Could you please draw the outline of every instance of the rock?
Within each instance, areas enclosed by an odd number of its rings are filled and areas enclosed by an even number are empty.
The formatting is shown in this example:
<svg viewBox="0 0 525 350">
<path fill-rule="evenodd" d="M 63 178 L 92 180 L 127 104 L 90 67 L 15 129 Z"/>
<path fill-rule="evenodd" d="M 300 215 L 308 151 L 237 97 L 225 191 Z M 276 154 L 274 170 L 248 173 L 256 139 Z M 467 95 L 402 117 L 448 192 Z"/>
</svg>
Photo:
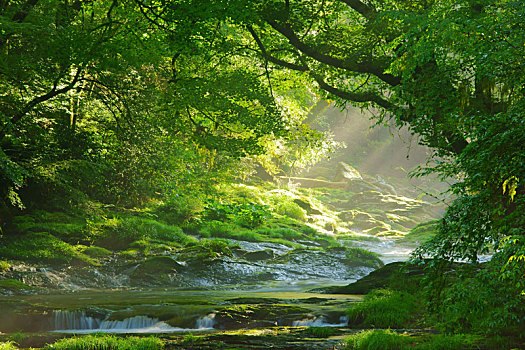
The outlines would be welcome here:
<svg viewBox="0 0 525 350">
<path fill-rule="evenodd" d="M 131 272 L 130 277 L 135 283 L 147 282 L 149 284 L 161 284 L 162 281 L 170 280 L 172 275 L 184 270 L 184 267 L 169 256 L 155 256 L 145 260 L 135 269 Z"/>
<path fill-rule="evenodd" d="M 376 191 L 380 192 L 380 188 L 362 179 L 359 178 L 349 179 L 344 189 L 346 191 L 357 193 L 367 191 Z"/>
<path fill-rule="evenodd" d="M 254 261 L 269 260 L 274 258 L 275 256 L 274 251 L 270 249 L 266 249 L 266 250 L 255 251 L 251 252 L 247 252 L 243 255 L 244 259 L 248 260 L 249 261 Z"/>
<path fill-rule="evenodd" d="M 403 277 L 411 278 L 416 280 L 418 284 L 424 273 L 424 267 L 422 266 L 410 265 L 403 262 L 393 262 L 373 271 L 368 275 L 349 285 L 340 287 L 331 287 L 326 289 L 325 292 L 333 294 L 366 294 L 374 289 L 389 287 L 394 279 L 399 279 Z"/>
<path fill-rule="evenodd" d="M 216 314 L 214 319 L 216 323 L 214 328 L 231 330 L 236 329 L 275 326 L 291 326 L 294 320 L 303 318 L 311 313 L 311 310 L 296 306 L 286 305 L 258 304 L 256 305 L 237 305 L 219 310 Z"/>
<path fill-rule="evenodd" d="M 285 182 L 291 182 L 299 185 L 304 188 L 325 188 L 340 189 L 344 189 L 346 185 L 346 181 L 336 182 L 317 179 L 306 178 L 296 177 L 279 177 L 280 181 Z"/>
<path fill-rule="evenodd" d="M 310 215 L 322 215 L 323 213 L 317 209 L 313 208 L 311 204 L 311 203 L 308 202 L 304 200 L 297 198 L 298 199 L 294 199 L 293 202 L 300 206 L 303 209 Z"/>
<path fill-rule="evenodd" d="M 361 175 L 356 169 L 349 165 L 343 162 L 339 162 L 339 163 L 335 171 L 335 174 L 331 180 L 335 182 L 355 179 L 362 179 Z"/>
</svg>

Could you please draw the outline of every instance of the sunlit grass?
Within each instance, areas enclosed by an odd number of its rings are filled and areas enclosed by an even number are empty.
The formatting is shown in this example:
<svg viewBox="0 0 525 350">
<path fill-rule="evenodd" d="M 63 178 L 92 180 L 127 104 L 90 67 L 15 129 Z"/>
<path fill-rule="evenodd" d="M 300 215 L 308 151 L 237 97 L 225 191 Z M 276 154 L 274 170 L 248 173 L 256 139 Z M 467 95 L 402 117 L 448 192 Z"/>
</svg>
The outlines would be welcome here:
<svg viewBox="0 0 525 350">
<path fill-rule="evenodd" d="M 420 310 L 420 306 L 417 298 L 409 293 L 384 289 L 375 290 L 366 295 L 363 302 L 354 304 L 346 311 L 349 318 L 349 324 L 356 327 L 393 328 L 407 328 L 413 324 Z"/>
<path fill-rule="evenodd" d="M 131 350 L 135 349 L 148 350 L 164 349 L 164 344 L 160 339 L 153 337 L 142 338 L 136 337 L 130 337 L 122 338 L 111 335 L 88 335 L 85 336 L 58 340 L 55 344 L 46 345 L 43 349 L 70 350 L 108 350 L 112 349 L 119 350 Z"/>
</svg>

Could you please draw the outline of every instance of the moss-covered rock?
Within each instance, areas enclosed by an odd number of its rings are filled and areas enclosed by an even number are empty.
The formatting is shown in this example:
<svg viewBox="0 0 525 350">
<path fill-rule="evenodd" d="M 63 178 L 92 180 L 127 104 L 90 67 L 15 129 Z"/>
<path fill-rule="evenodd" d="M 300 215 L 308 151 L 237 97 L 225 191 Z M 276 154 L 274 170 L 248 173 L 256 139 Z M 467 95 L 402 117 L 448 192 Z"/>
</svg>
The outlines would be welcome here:
<svg viewBox="0 0 525 350">
<path fill-rule="evenodd" d="M 13 237 L 9 237 L 9 239 L 0 246 L 0 255 L 12 259 L 41 263 L 47 263 L 53 265 L 73 264 L 78 265 L 97 265 L 96 261 L 86 255 L 79 252 L 72 246 L 61 240 L 46 232 L 41 232 L 35 233 L 31 232 L 24 235 Z"/>
<path fill-rule="evenodd" d="M 392 287 L 397 285 L 399 288 L 408 289 L 417 289 L 424 274 L 424 267 L 417 265 L 412 265 L 401 262 L 395 262 L 386 265 L 372 272 L 368 275 L 349 285 L 340 287 L 331 287 L 326 289 L 325 292 L 336 294 L 365 294 L 375 289 Z"/>
<path fill-rule="evenodd" d="M 214 318 L 216 322 L 215 328 L 222 329 L 236 329 L 286 325 L 291 326 L 293 321 L 304 318 L 304 316 L 309 314 L 312 311 L 302 307 L 287 305 L 265 304 L 258 304 L 256 305 L 237 305 L 225 308 L 217 312 Z"/>
<path fill-rule="evenodd" d="M 166 256 L 154 256 L 147 259 L 139 265 L 139 266 L 135 271 L 135 273 L 144 274 L 168 273 L 180 271 L 185 268 L 175 261 L 172 257 Z"/>
<path fill-rule="evenodd" d="M 3 279 L 1 280 L 0 281 L 0 294 L 2 294 L 6 292 L 10 292 L 15 294 L 19 294 L 25 292 L 35 290 L 35 288 L 17 280 L 11 279 Z"/>
<path fill-rule="evenodd" d="M 82 253 L 92 258 L 103 258 L 112 255 L 111 251 L 101 247 L 94 246 L 90 246 L 83 249 L 81 251 Z"/>
</svg>

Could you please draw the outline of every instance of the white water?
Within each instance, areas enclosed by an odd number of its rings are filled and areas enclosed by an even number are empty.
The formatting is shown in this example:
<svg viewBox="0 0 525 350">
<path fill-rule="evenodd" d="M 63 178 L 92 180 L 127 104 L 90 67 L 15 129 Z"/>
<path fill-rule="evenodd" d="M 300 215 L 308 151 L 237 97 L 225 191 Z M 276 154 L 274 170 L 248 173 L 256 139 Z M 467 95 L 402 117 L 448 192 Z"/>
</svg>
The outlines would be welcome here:
<svg viewBox="0 0 525 350">
<path fill-rule="evenodd" d="M 196 322 L 196 329 L 197 329 L 201 330 L 212 329 L 216 322 L 215 321 L 215 314 L 213 313 L 199 318 Z"/>
<path fill-rule="evenodd" d="M 70 311 L 58 310 L 54 312 L 54 328 L 53 332 L 64 333 L 73 333 L 84 334 L 100 332 L 111 333 L 162 333 L 177 332 L 213 329 L 215 314 L 210 314 L 199 318 L 196 322 L 196 327 L 192 329 L 173 327 L 164 322 L 160 321 L 156 318 L 152 318 L 145 316 L 138 316 L 127 318 L 123 320 L 102 320 L 98 318 L 87 316 L 84 311 Z"/>
<path fill-rule="evenodd" d="M 293 327 L 346 327 L 348 324 L 348 317 L 344 316 L 341 316 L 338 324 L 327 323 L 325 318 L 321 316 L 322 317 L 315 317 L 311 319 L 307 319 L 295 321 L 292 324 Z"/>
</svg>

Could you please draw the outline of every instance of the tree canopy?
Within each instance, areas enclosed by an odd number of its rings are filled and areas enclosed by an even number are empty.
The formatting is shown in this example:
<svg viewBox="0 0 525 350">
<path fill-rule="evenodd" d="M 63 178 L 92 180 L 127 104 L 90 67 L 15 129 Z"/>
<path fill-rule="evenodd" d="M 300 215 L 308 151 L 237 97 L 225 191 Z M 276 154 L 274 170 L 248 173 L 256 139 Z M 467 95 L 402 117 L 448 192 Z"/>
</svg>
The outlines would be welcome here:
<svg viewBox="0 0 525 350">
<path fill-rule="evenodd" d="M 525 267 L 525 103 L 524 94 L 525 4 L 519 0 L 317 0 L 305 1 L 283 0 L 202 0 L 24 1 L 0 1 L 0 124 L 2 195 L 12 203 L 19 204 L 18 191 L 30 176 L 46 176 L 69 186 L 101 187 L 69 183 L 57 174 L 81 172 L 86 163 L 105 180 L 108 194 L 116 198 L 131 193 L 153 193 L 160 187 L 178 187 L 189 174 L 194 178 L 210 176 L 209 169 L 226 166 L 236 158 L 274 152 L 277 143 L 298 150 L 314 147 L 328 147 L 322 136 L 301 125 L 314 96 L 335 99 L 341 107 L 350 104 L 373 109 L 379 122 L 393 120 L 400 126 L 407 125 L 435 154 L 420 174 L 434 173 L 457 179 L 451 190 L 458 196 L 445 215 L 439 236 L 420 250 L 437 259 L 476 261 L 479 254 L 492 250 L 501 276 L 516 297 L 525 290 L 523 274 Z M 289 155 L 282 160 L 292 163 L 306 155 Z M 318 141 L 302 143 L 310 135 Z"/>
</svg>

